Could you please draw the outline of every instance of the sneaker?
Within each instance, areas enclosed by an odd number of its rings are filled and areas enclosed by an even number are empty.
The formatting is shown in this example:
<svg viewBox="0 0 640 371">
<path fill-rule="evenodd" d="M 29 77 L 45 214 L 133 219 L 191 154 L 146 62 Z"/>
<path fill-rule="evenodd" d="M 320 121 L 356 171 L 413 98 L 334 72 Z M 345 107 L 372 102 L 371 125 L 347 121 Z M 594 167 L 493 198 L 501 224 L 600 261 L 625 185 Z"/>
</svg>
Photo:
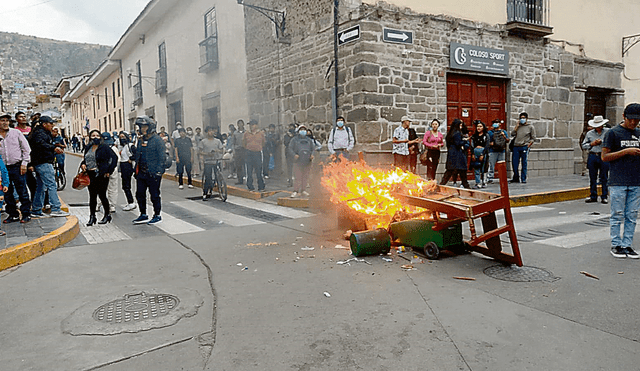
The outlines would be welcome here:
<svg viewBox="0 0 640 371">
<path fill-rule="evenodd" d="M 46 218 L 49 216 L 42 213 L 36 213 L 32 212 L 31 214 L 31 218 L 35 219 L 42 218 Z"/>
<path fill-rule="evenodd" d="M 494 181 L 493 179 L 489 179 L 487 182 L 491 184 L 495 182 Z"/>
<path fill-rule="evenodd" d="M 508 182 L 510 183 L 520 183 L 520 181 L 518 180 L 513 179 Z"/>
<path fill-rule="evenodd" d="M 481 188 L 486 188 L 487 186 L 487 184 L 486 183 L 482 183 L 481 186 Z"/>
<path fill-rule="evenodd" d="M 588 197 L 585 201 L 585 203 L 596 203 L 597 201 L 597 199 L 589 198 Z"/>
<path fill-rule="evenodd" d="M 152 219 L 148 221 L 147 225 L 152 225 L 157 224 L 162 222 L 162 219 L 160 215 L 154 215 Z"/>
<path fill-rule="evenodd" d="M 27 216 L 23 217 L 20 221 L 20 223 L 24 224 L 30 222 L 31 218 L 30 216 Z"/>
<path fill-rule="evenodd" d="M 202 197 L 202 201 L 207 201 L 207 195 L 203 195 Z"/>
<path fill-rule="evenodd" d="M 177 187 L 181 190 L 185 188 L 184 187 L 183 185 L 179 185 L 179 187 Z"/>
<path fill-rule="evenodd" d="M 299 195 L 298 194 L 297 192 L 293 192 L 290 196 L 290 198 L 295 198 Z"/>
<path fill-rule="evenodd" d="M 307 197 L 309 196 L 309 193 L 307 191 L 303 191 L 302 194 L 302 196 Z"/>
<path fill-rule="evenodd" d="M 525 184 L 528 182 L 524 180 L 520 183 Z"/>
<path fill-rule="evenodd" d="M 137 204 L 133 203 L 129 204 L 124 207 L 123 206 L 123 211 L 129 211 L 133 210 L 137 208 Z"/>
<path fill-rule="evenodd" d="M 7 218 L 2 222 L 6 224 L 7 224 L 20 221 L 20 218 L 18 217 L 11 217 L 11 216 Z"/>
<path fill-rule="evenodd" d="M 481 187 L 481 185 L 479 184 L 475 184 L 474 188 L 476 189 L 480 189 Z"/>
<path fill-rule="evenodd" d="M 70 213 L 62 210 L 57 210 L 59 211 L 53 211 L 49 214 L 53 217 L 65 217 L 70 215 Z"/>
<path fill-rule="evenodd" d="M 606 198 L 602 198 L 601 201 L 602 204 L 608 204 L 608 199 Z"/>
<path fill-rule="evenodd" d="M 626 258 L 627 256 L 627 251 L 626 249 L 619 246 L 618 246 L 611 248 L 611 255 L 617 258 Z"/>
<path fill-rule="evenodd" d="M 266 179 L 269 179 L 269 176 L 268 175 L 264 175 L 265 180 Z"/>
<path fill-rule="evenodd" d="M 227 178 L 229 179 L 233 179 L 233 174 L 229 174 Z"/>
<path fill-rule="evenodd" d="M 232 176 L 233 179 L 237 179 L 237 174 L 233 174 L 233 178 Z"/>
<path fill-rule="evenodd" d="M 139 217 L 132 221 L 133 224 L 143 224 L 148 222 L 149 220 L 149 218 L 147 214 L 141 214 Z"/>
<path fill-rule="evenodd" d="M 624 248 L 625 252 L 626 250 L 626 256 L 629 258 L 635 259 L 639 259 L 640 257 L 640 255 L 636 252 L 630 247 Z"/>
<path fill-rule="evenodd" d="M 188 187 L 189 189 L 193 189 L 195 187 L 191 184 L 189 184 Z"/>
<path fill-rule="evenodd" d="M 45 205 L 43 208 L 43 212 L 46 213 L 50 213 L 51 211 L 51 206 L 49 205 Z"/>
</svg>

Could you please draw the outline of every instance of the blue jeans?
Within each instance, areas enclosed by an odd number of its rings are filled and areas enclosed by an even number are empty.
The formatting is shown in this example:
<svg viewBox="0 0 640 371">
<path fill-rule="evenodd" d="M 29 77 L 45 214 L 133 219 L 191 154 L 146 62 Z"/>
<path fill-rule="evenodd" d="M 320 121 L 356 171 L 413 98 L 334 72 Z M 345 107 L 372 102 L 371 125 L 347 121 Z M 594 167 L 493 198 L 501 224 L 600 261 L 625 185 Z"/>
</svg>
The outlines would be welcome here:
<svg viewBox="0 0 640 371">
<path fill-rule="evenodd" d="M 517 182 L 519 181 L 526 182 L 527 174 L 527 160 L 529 149 L 527 146 L 517 146 L 513 148 L 512 156 L 513 180 Z M 520 162 L 522 162 L 521 174 L 520 176 L 518 170 Z"/>
<path fill-rule="evenodd" d="M 33 199 L 32 209 L 32 213 L 41 214 L 44 201 L 45 192 L 48 191 L 49 198 L 49 202 L 52 212 L 56 212 L 61 210 L 61 204 L 57 194 L 57 188 L 53 166 L 51 163 L 45 163 L 34 166 L 36 174 L 36 188 L 35 195 Z"/>
<path fill-rule="evenodd" d="M 632 247 L 638 211 L 640 207 L 640 186 L 610 186 L 609 189 L 611 201 L 610 234 L 612 247 Z M 620 236 L 620 228 L 624 222 L 624 229 L 622 239 Z"/>
<path fill-rule="evenodd" d="M 492 180 L 493 178 L 494 180 L 495 170 L 495 166 L 497 162 L 501 161 L 505 161 L 505 153 L 506 152 L 503 151 L 499 152 L 489 152 L 489 164 L 488 179 Z"/>
<path fill-rule="evenodd" d="M 589 171 L 590 181 L 590 198 L 596 201 L 597 197 L 597 189 L 598 171 L 599 173 L 599 179 L 602 186 L 602 190 L 601 199 L 607 199 L 608 195 L 608 189 L 607 185 L 609 169 L 609 162 L 603 162 L 599 153 L 589 153 L 587 164 L 587 167 Z"/>
<path fill-rule="evenodd" d="M 25 175 L 20 174 L 20 163 L 7 166 L 10 183 L 8 187 L 9 189 L 5 196 L 7 213 L 8 213 L 10 217 L 18 218 L 22 213 L 22 219 L 30 215 L 31 206 L 31 202 L 27 188 L 26 179 Z M 18 211 L 16 199 L 16 194 L 20 202 L 20 213 Z"/>
</svg>

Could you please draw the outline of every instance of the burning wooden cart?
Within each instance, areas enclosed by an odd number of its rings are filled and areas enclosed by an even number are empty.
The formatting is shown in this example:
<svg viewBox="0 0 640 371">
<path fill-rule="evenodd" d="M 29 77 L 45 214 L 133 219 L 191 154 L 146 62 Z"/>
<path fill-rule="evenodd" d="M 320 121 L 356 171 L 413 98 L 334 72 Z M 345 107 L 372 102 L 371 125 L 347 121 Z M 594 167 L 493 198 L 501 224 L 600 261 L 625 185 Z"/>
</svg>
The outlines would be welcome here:
<svg viewBox="0 0 640 371">
<path fill-rule="evenodd" d="M 512 216 L 510 205 L 505 162 L 501 161 L 496 164 L 496 170 L 499 174 L 500 186 L 500 194 L 443 186 L 439 186 L 432 192 L 421 197 L 406 195 L 397 195 L 404 203 L 431 210 L 433 215 L 433 232 L 444 231 L 455 225 L 468 221 L 471 237 L 466 243 L 467 249 L 493 258 L 501 262 L 523 266 Z M 503 251 L 500 235 L 508 232 L 512 253 Z M 496 215 L 497 210 L 504 210 L 505 225 L 499 227 Z M 482 234 L 478 234 L 475 225 L 477 218 L 482 221 Z M 438 246 L 435 246 L 435 250 L 430 253 L 438 255 Z M 433 250 L 435 244 L 429 246 Z"/>
</svg>

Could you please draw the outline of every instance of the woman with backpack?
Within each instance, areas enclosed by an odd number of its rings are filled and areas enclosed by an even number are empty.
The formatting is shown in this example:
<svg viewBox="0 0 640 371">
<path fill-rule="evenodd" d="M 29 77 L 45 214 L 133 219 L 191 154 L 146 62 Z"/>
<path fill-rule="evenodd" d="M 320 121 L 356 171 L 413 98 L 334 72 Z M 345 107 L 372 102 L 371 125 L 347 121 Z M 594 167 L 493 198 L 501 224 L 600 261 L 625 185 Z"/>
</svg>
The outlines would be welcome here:
<svg viewBox="0 0 640 371">
<path fill-rule="evenodd" d="M 473 123 L 475 127 L 475 132 L 470 140 L 472 140 L 473 152 L 471 158 L 471 162 L 475 175 L 475 188 L 486 188 L 486 184 L 484 178 L 488 161 L 487 159 L 488 149 L 490 141 L 487 127 L 481 120 L 475 120 Z"/>
<path fill-rule="evenodd" d="M 506 155 L 506 151 L 509 141 L 508 133 L 503 129 L 501 129 L 502 120 L 496 119 L 492 121 L 492 129 L 489 133 L 490 140 L 489 151 L 489 160 L 488 183 L 493 183 L 495 170 L 495 166 L 498 161 L 505 161 Z"/>
<path fill-rule="evenodd" d="M 459 119 L 454 119 L 450 127 L 446 137 L 447 150 L 446 170 L 440 183 L 442 185 L 446 185 L 449 180 L 452 176 L 455 178 L 459 176 L 464 188 L 470 188 L 468 183 L 466 174 L 467 168 L 467 149 L 470 147 L 468 134 L 463 135 L 462 128 L 466 125 Z"/>
</svg>

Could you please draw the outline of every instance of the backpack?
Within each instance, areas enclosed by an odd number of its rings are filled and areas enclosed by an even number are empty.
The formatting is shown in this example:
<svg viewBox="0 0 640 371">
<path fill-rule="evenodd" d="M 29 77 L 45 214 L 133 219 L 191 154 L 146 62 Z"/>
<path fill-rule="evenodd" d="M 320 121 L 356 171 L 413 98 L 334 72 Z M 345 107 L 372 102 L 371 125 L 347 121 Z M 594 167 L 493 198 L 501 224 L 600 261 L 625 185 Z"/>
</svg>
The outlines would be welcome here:
<svg viewBox="0 0 640 371">
<path fill-rule="evenodd" d="M 500 130 L 500 131 L 493 134 L 493 142 L 492 149 L 495 151 L 503 151 L 506 149 L 507 143 L 506 137 L 503 130 Z"/>
<path fill-rule="evenodd" d="M 345 129 L 347 130 L 349 141 L 353 140 L 354 146 L 356 143 L 355 138 L 352 133 L 351 129 L 347 126 L 345 124 Z M 332 128 L 331 142 L 332 146 L 334 144 L 335 136 L 335 132 L 337 128 L 334 124 L 333 130 Z"/>
</svg>

